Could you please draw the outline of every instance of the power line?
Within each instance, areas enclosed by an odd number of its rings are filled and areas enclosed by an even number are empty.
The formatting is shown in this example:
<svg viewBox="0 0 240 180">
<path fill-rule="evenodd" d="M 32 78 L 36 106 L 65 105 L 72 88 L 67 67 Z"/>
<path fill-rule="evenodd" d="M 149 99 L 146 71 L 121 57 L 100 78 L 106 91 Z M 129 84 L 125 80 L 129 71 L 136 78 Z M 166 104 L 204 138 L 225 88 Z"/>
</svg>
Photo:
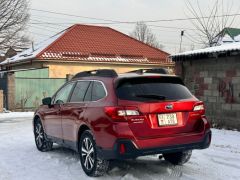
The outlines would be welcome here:
<svg viewBox="0 0 240 180">
<path fill-rule="evenodd" d="M 239 13 L 229 14 L 221 15 L 211 16 L 193 17 L 185 18 L 167 19 L 149 20 L 130 21 L 121 21 L 109 19 L 98 18 L 94 17 L 83 16 L 71 14 L 66 13 L 62 13 L 53 11 L 42 10 L 40 9 L 31 8 L 32 11 L 35 11 L 49 13 L 53 14 L 69 16 L 74 17 L 84 18 L 87 19 L 98 20 L 102 21 L 109 22 L 108 24 L 134 24 L 138 22 L 150 23 L 159 22 L 164 22 L 181 21 L 192 20 L 203 19 L 212 18 L 225 17 L 238 16 L 240 15 Z M 104 23 L 99 23 L 102 24 Z"/>
<path fill-rule="evenodd" d="M 47 27 L 54 28 L 54 29 L 56 28 L 51 26 L 56 26 L 67 27 L 63 25 L 70 25 L 77 24 L 80 22 L 64 22 L 62 23 L 50 22 L 39 20 L 33 19 L 29 19 L 36 22 L 30 22 L 30 24 L 35 25 L 40 25 L 44 24 L 51 25 Z M 167 32 L 172 32 L 176 33 L 177 30 L 183 29 L 192 30 L 196 30 L 198 29 L 184 28 L 176 27 L 166 26 L 150 25 L 147 26 L 152 27 L 156 27 L 166 29 L 175 29 L 176 31 L 162 30 L 161 30 L 154 28 L 150 28 L 153 30 Z M 97 24 L 102 24 L 100 23 L 80 23 L 82 24 L 88 25 Z M 130 27 L 126 27 L 124 28 L 130 29 Z M 114 24 L 118 26 L 121 24 Z"/>
<path fill-rule="evenodd" d="M 54 25 L 58 26 L 63 27 L 65 28 L 66 27 L 58 23 L 57 25 L 57 23 L 53 23 L 40 20 L 33 19 L 29 19 L 35 21 L 38 23 L 33 22 L 30 24 L 45 24 Z"/>
<path fill-rule="evenodd" d="M 45 25 L 44 27 L 39 25 L 40 24 L 36 24 L 32 23 L 28 26 L 38 28 L 46 31 L 50 31 L 56 33 L 58 33 L 51 30 L 45 28 L 51 28 L 56 29 L 56 27 L 52 27 L 51 23 L 49 26 L 47 26 Z M 162 41 L 160 39 L 159 43 L 167 45 L 166 44 L 169 46 L 176 46 L 179 44 L 177 43 Z M 46 34 L 41 34 L 32 32 L 30 33 L 43 36 L 47 36 L 50 37 L 49 33 L 48 35 Z M 41 21 L 41 23 L 45 23 L 44 21 L 32 19 L 30 20 L 37 21 Z M 188 46 L 191 44 L 183 44 L 183 46 Z M 168 32 L 170 31 L 164 30 L 161 31 Z M 171 30 L 170 32 L 172 32 Z"/>
<path fill-rule="evenodd" d="M 112 20 L 99 18 L 93 17 L 83 16 L 71 14 L 63 13 L 52 11 L 42 10 L 40 9 L 30 8 L 31 10 L 36 11 L 48 13 L 62 15 L 74 17 L 78 17 L 88 19 L 98 20 L 110 22 L 115 23 L 117 22 L 118 23 L 121 21 L 116 21 Z"/>
<path fill-rule="evenodd" d="M 32 34 L 46 37 L 52 37 L 50 35 L 42 34 L 43 33 L 38 33 L 30 31 L 28 31 Z"/>
<path fill-rule="evenodd" d="M 51 29 L 52 30 L 48 29 L 45 29 L 49 27 L 44 27 L 36 25 L 29 25 L 29 27 L 37 29 L 44 30 L 49 32 L 58 33 L 58 31 L 55 31 Z"/>
<path fill-rule="evenodd" d="M 32 11 L 36 11 L 44 13 L 54 14 L 59 15 L 78 18 L 82 18 L 86 19 L 95 20 L 95 22 L 85 22 L 80 24 L 105 24 L 114 25 L 118 26 L 118 25 L 122 26 L 122 24 L 131 25 L 133 25 L 140 21 L 118 21 L 110 19 L 106 19 L 93 17 L 83 16 L 71 14 L 57 12 L 38 9 L 31 9 Z M 54 29 L 62 27 L 66 28 L 67 25 L 72 25 L 77 23 L 75 22 L 50 22 L 37 19 L 31 19 L 30 25 L 34 27 L 42 25 L 47 28 L 47 27 L 50 28 Z M 170 26 L 166 26 L 151 24 L 146 24 L 150 27 L 153 27 L 165 29 L 174 29 L 175 31 L 163 30 L 155 29 L 155 30 L 159 31 L 170 32 L 174 32 L 175 34 L 176 30 L 183 30 L 198 31 L 198 29 Z M 203 17 L 198 17 L 200 18 L 195 17 L 185 18 L 169 19 L 151 20 L 147 20 L 141 22 L 148 23 L 167 22 L 182 21 L 189 20 L 193 20 L 201 18 L 212 18 L 210 17 L 207 16 Z M 217 17 L 225 17 L 236 16 L 240 15 L 240 14 L 227 14 L 229 15 L 224 15 L 214 16 Z M 194 41 L 191 36 L 190 37 L 189 35 L 185 37 L 193 43 L 200 44 L 202 43 L 200 43 L 194 42 Z M 177 45 L 177 43 L 161 42 L 159 43 L 168 44 L 169 46 L 173 45 Z M 50 36 L 48 35 L 36 33 L 32 33 L 44 36 Z M 48 17 L 51 18 L 56 18 L 60 19 L 57 17 Z M 182 45 L 186 46 L 190 45 L 184 44 Z M 44 30 L 49 31 L 51 30 L 44 29 Z M 152 29 L 154 30 L 154 28 L 150 28 Z M 42 26 L 41 29 L 43 29 Z M 97 21 L 102 21 L 100 22 Z"/>
<path fill-rule="evenodd" d="M 80 22 L 66 22 L 62 23 L 50 22 L 39 20 L 34 19 L 30 19 L 31 21 L 35 21 L 34 22 L 30 22 L 29 24 L 34 25 L 44 25 L 44 26 L 48 25 L 47 27 L 55 29 L 57 28 L 53 27 L 54 26 L 67 27 L 63 25 L 72 25 L 77 24 Z M 165 26 L 167 27 L 163 26 L 156 26 L 160 28 L 167 29 L 176 29 L 174 30 L 183 29 L 181 28 L 171 27 Z M 176 33 L 176 31 L 165 30 L 161 30 L 154 28 L 150 28 L 153 30 L 167 32 L 172 32 Z M 102 24 L 100 23 L 80 23 L 82 24 L 88 25 L 97 24 Z M 130 27 L 126 27 L 124 28 L 130 29 Z M 117 26 L 121 24 L 116 24 Z M 148 25 L 151 26 L 155 27 L 152 25 Z M 122 27 L 122 24 L 121 25 Z"/>
<path fill-rule="evenodd" d="M 65 25 L 69 25 L 78 23 L 87 24 L 113 24 L 111 23 L 92 22 L 80 22 L 74 21 L 72 22 L 46 22 L 46 23 L 47 24 L 58 25 L 60 24 Z M 188 28 L 179 27 L 171 26 L 164 26 L 148 24 L 149 27 L 154 27 L 166 29 L 175 29 L 184 30 L 182 29 L 187 30 L 192 30 L 194 31 L 198 29 Z M 47 18 L 49 21 L 49 18 L 56 20 L 57 19 L 68 21 L 70 20 L 70 19 L 59 17 L 43 16 L 41 14 L 41 17 Z M 32 14 L 31 16 L 40 18 L 39 17 L 38 15 L 34 15 Z M 37 23 L 36 22 L 33 24 L 45 24 L 45 23 Z M 115 23 L 112 25 L 121 25 L 116 23 Z M 133 25 L 131 24 L 126 24 L 129 25 Z"/>
<path fill-rule="evenodd" d="M 198 29 L 188 28 L 178 27 L 170 26 L 166 26 L 154 25 L 148 24 L 148 26 L 152 27 L 156 27 L 168 29 L 172 29 L 185 30 L 190 30 L 195 31 Z"/>
<path fill-rule="evenodd" d="M 205 44 L 197 41 L 194 37 L 195 36 L 193 36 L 186 32 L 186 33 L 185 37 L 193 43 L 196 44 L 200 44 L 198 45 L 202 44 L 200 45 L 205 45 Z M 198 36 L 198 38 L 199 38 L 199 37 Z"/>
</svg>

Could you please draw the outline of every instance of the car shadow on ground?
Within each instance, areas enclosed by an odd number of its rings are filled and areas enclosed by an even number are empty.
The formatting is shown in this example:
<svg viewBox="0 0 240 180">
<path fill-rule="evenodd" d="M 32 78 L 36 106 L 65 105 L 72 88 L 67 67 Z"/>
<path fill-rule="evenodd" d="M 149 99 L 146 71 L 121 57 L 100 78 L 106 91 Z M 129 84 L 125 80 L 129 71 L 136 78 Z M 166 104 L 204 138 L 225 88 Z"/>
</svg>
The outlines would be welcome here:
<svg viewBox="0 0 240 180">
<path fill-rule="evenodd" d="M 160 158 L 160 160 L 158 155 L 151 155 L 153 156 L 140 157 L 135 159 L 123 160 L 114 160 L 110 161 L 110 167 L 105 177 L 111 176 L 112 177 L 117 176 L 124 177 L 129 174 L 130 174 L 135 177 L 133 178 L 142 179 L 142 174 L 147 174 L 156 175 L 157 178 L 158 176 L 165 177 L 169 177 L 178 178 L 182 176 L 182 170 L 183 166 L 174 166 L 167 162 L 162 158 Z M 74 151 L 64 147 L 62 147 L 58 145 L 54 145 L 54 146 L 53 150 L 48 153 L 51 153 L 51 158 L 55 159 L 55 158 L 60 160 L 58 161 L 66 161 L 66 159 L 70 159 L 75 162 L 76 162 L 76 165 L 80 165 L 79 154 Z"/>
</svg>

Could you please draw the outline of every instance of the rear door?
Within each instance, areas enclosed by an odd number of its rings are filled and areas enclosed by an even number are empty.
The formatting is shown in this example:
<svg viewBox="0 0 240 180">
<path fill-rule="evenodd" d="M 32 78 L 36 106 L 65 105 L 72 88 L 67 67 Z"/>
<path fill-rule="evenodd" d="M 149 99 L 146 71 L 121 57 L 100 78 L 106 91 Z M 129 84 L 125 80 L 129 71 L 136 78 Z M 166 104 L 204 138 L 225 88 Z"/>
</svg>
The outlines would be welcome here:
<svg viewBox="0 0 240 180">
<path fill-rule="evenodd" d="M 145 77 L 141 78 L 127 78 L 120 81 L 118 83 L 116 90 L 117 95 L 119 99 L 117 103 L 121 106 L 130 106 L 137 107 L 140 113 L 140 117 L 128 118 L 128 122 L 131 129 L 137 138 L 149 138 L 154 137 L 167 136 L 181 133 L 185 133 L 193 131 L 194 127 L 195 121 L 189 122 L 189 112 L 192 111 L 193 107 L 197 100 L 183 84 L 179 78 L 175 77 Z"/>
<path fill-rule="evenodd" d="M 77 121 L 82 121 L 84 116 L 83 117 L 87 103 L 87 102 L 83 100 L 85 99 L 86 95 L 91 83 L 91 81 L 77 81 L 76 86 L 75 86 L 70 98 L 68 102 L 64 104 L 61 108 L 62 125 L 63 133 L 63 138 L 65 142 L 66 143 L 70 143 L 77 140 L 77 129 L 78 131 Z"/>
</svg>

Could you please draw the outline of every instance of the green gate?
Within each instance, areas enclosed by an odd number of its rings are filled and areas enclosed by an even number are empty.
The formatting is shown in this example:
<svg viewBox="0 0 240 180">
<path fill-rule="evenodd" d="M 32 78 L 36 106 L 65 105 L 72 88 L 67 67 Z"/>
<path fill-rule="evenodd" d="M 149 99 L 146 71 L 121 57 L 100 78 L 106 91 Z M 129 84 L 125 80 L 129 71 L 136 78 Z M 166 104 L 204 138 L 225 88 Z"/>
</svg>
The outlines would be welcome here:
<svg viewBox="0 0 240 180">
<path fill-rule="evenodd" d="M 60 87 L 66 82 L 66 78 L 47 78 L 49 77 L 48 68 L 43 69 L 29 70 L 15 72 L 15 99 L 16 109 L 23 109 L 21 110 L 30 109 L 34 109 L 41 105 L 42 98 L 50 96 L 52 96 L 56 91 Z"/>
</svg>

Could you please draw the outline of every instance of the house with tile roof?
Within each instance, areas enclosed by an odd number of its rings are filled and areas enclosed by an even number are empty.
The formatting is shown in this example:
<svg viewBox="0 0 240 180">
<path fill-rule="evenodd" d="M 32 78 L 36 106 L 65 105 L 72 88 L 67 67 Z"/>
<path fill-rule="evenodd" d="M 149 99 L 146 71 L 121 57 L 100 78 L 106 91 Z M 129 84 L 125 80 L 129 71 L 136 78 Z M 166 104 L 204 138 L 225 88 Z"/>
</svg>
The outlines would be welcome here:
<svg viewBox="0 0 240 180">
<path fill-rule="evenodd" d="M 11 58 L 7 59 L 0 64 L 1 70 L 33 69 L 34 68 L 39 69 L 43 68 L 48 69 L 49 78 L 65 78 L 67 74 L 75 74 L 80 71 L 105 68 L 112 68 L 120 73 L 141 68 L 151 68 L 164 67 L 170 70 L 174 69 L 174 64 L 168 58 L 169 54 L 159 49 L 152 47 L 113 29 L 108 27 L 84 25 L 76 24 L 57 34 L 45 41 L 34 46 Z"/>
</svg>

